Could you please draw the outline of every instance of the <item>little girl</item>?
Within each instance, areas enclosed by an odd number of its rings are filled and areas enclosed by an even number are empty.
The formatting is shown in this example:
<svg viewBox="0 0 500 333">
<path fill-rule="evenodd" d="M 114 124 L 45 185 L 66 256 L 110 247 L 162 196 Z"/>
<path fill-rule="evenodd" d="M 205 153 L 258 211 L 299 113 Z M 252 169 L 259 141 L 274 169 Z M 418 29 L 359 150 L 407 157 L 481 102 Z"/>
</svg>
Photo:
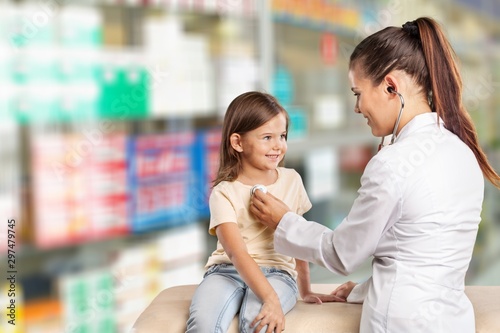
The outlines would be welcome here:
<svg viewBox="0 0 500 333">
<path fill-rule="evenodd" d="M 230 104 L 226 112 L 223 124 L 219 168 L 209 202 L 211 219 L 209 233 L 218 237 L 217 248 L 208 259 L 206 272 L 192 299 L 186 332 L 226 333 L 234 316 L 239 313 L 239 332 L 280 332 L 285 329 L 285 314 L 295 306 L 299 292 L 303 300 L 310 303 L 338 300 L 335 296 L 311 293 L 308 263 L 278 253 L 274 250 L 273 231 L 257 222 L 249 211 L 252 186 L 259 184 L 265 185 L 268 191 L 285 202 L 292 211 L 302 215 L 310 209 L 311 205 L 300 176 L 296 171 L 282 167 L 287 147 L 288 114 L 273 96 L 259 92 L 247 92 L 235 98 Z"/>
</svg>

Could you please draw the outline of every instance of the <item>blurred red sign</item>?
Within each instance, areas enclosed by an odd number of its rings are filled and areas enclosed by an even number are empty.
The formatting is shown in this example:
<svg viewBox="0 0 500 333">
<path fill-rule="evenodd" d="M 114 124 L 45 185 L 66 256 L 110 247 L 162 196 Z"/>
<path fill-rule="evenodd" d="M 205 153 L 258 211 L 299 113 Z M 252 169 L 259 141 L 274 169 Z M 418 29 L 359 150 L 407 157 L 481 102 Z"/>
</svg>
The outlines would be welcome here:
<svg viewBox="0 0 500 333">
<path fill-rule="evenodd" d="M 321 55 L 324 65 L 335 65 L 337 60 L 338 52 L 338 40 L 334 34 L 325 32 L 321 37 L 321 43 L 320 47 L 321 51 Z"/>
</svg>

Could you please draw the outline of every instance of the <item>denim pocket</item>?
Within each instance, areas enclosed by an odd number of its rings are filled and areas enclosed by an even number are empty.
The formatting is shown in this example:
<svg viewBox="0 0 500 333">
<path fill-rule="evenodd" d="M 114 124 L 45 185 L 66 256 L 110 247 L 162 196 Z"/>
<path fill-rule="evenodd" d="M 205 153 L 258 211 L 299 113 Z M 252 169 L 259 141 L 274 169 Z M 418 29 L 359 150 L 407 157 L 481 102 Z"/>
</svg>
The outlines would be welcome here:
<svg viewBox="0 0 500 333">
<path fill-rule="evenodd" d="M 205 277 L 218 271 L 220 265 L 217 264 L 213 264 L 215 265 L 210 266 L 205 273 L 204 276 Z"/>
<path fill-rule="evenodd" d="M 274 267 L 271 267 L 266 269 L 265 275 L 273 275 L 278 276 L 284 280 L 290 287 L 292 287 L 295 292 L 298 293 L 298 288 L 296 280 L 290 275 L 290 273 L 284 270 L 281 270 Z"/>
<path fill-rule="evenodd" d="M 224 264 L 215 264 L 209 267 L 204 276 L 204 277 L 214 273 L 229 274 L 237 274 L 236 270 L 232 264 L 228 264 L 222 263 Z"/>
</svg>

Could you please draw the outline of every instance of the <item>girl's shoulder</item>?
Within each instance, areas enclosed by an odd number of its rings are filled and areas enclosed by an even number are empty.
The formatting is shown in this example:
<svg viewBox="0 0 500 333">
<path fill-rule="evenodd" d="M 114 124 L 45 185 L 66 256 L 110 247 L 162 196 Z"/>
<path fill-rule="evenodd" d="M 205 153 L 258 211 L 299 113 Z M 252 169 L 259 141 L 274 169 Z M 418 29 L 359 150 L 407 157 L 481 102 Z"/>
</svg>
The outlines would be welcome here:
<svg viewBox="0 0 500 333">
<path fill-rule="evenodd" d="M 293 179 L 297 178 L 301 178 L 300 175 L 295 169 L 291 168 L 282 167 L 278 167 L 277 170 L 278 170 L 279 178 L 285 180 Z"/>
<path fill-rule="evenodd" d="M 291 168 L 283 167 L 278 167 L 278 172 L 285 174 L 298 174 L 298 173 L 295 169 Z"/>
<path fill-rule="evenodd" d="M 231 189 L 236 185 L 234 181 L 233 182 L 227 181 L 222 181 L 212 188 L 212 192 L 213 191 L 225 192 Z"/>
<path fill-rule="evenodd" d="M 212 193 L 220 193 L 224 195 L 234 195 L 243 191 L 248 191 L 250 190 L 249 186 L 245 185 L 240 182 L 236 181 L 223 181 L 218 184 L 212 188 Z"/>
</svg>

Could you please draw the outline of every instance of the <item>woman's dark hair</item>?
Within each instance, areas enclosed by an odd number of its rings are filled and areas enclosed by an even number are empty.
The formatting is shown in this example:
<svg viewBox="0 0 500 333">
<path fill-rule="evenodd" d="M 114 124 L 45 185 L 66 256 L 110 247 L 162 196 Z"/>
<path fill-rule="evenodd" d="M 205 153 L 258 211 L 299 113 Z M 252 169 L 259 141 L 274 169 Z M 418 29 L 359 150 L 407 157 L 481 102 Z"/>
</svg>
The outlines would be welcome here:
<svg viewBox="0 0 500 333">
<path fill-rule="evenodd" d="M 286 131 L 288 131 L 289 117 L 286 111 L 273 96 L 265 93 L 254 91 L 250 91 L 237 96 L 229 105 L 224 117 L 222 129 L 222 136 L 220 148 L 219 168 L 213 184 L 215 186 L 223 181 L 234 181 L 238 176 L 242 168 L 241 154 L 234 150 L 231 145 L 230 138 L 233 133 L 242 135 L 263 125 L 276 116 L 281 113 L 285 115 L 286 119 Z M 282 160 L 279 165 L 282 166 L 285 160 Z"/>
<path fill-rule="evenodd" d="M 474 153 L 484 175 L 491 183 L 500 188 L 500 177 L 490 165 L 486 156 L 479 145 L 477 134 L 473 123 L 462 102 L 462 80 L 457 64 L 457 58 L 455 53 L 438 23 L 433 19 L 426 17 L 421 17 L 412 22 L 407 22 L 402 28 L 396 27 L 388 27 L 367 37 L 355 48 L 350 58 L 350 68 L 356 68 L 376 86 L 380 84 L 388 73 L 394 70 L 401 70 L 412 76 L 415 81 L 427 98 L 432 109 L 444 122 L 446 128 L 458 136 Z"/>
</svg>

